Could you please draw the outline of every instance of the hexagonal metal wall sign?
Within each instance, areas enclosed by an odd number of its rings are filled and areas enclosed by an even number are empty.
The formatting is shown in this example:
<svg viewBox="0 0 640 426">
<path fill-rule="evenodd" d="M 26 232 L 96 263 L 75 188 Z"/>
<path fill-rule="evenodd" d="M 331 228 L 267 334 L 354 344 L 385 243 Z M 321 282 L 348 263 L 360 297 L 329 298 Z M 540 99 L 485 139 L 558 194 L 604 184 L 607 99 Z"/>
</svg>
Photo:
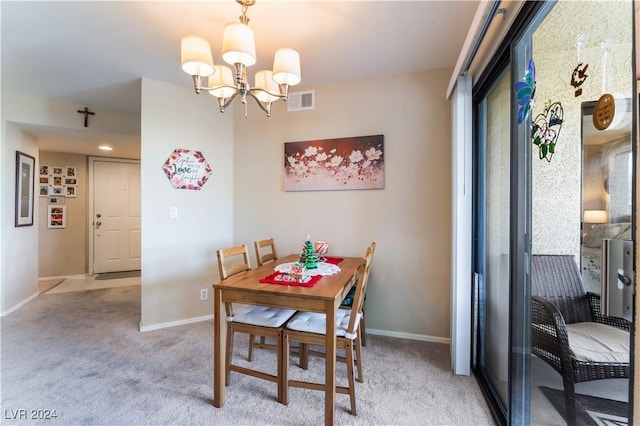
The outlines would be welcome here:
<svg viewBox="0 0 640 426">
<path fill-rule="evenodd" d="M 206 182 L 211 174 L 212 169 L 201 152 L 193 150 L 178 148 L 173 151 L 163 165 L 162 168 L 173 187 L 177 189 L 200 190 Z"/>
</svg>

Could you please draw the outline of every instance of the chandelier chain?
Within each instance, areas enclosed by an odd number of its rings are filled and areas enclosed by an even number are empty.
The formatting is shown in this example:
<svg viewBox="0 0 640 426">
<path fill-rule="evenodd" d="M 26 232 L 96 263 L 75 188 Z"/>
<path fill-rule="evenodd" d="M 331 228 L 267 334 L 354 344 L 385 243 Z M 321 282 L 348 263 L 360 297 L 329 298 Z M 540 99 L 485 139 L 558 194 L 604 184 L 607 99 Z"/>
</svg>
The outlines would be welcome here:
<svg viewBox="0 0 640 426">
<path fill-rule="evenodd" d="M 255 0 L 236 0 L 237 4 L 238 2 L 242 7 L 242 14 L 239 18 L 240 22 L 246 25 L 248 25 L 249 21 L 249 19 L 247 15 L 248 9 L 251 6 L 255 4 Z"/>
</svg>

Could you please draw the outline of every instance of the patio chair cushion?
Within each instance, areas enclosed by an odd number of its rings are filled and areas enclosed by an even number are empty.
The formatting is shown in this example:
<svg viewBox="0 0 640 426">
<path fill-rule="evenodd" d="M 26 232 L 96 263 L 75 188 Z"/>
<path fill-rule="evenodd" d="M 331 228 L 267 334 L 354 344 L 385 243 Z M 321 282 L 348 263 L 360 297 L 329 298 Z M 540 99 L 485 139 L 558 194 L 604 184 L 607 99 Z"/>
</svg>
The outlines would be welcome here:
<svg viewBox="0 0 640 426">
<path fill-rule="evenodd" d="M 630 339 L 629 332 L 604 324 L 592 322 L 577 322 L 579 323 L 567 324 L 567 332 L 570 349 L 576 360 L 586 362 L 615 363 L 629 363 L 629 345 Z"/>
</svg>

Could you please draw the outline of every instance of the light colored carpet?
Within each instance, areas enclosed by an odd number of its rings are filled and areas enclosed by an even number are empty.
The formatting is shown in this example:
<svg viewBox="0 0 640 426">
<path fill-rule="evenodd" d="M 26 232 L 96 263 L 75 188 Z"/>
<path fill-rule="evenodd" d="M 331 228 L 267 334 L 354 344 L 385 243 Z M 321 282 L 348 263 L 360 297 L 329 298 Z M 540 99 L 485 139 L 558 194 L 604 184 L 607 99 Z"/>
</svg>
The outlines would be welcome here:
<svg viewBox="0 0 640 426">
<path fill-rule="evenodd" d="M 52 279 L 48 280 L 40 280 L 38 281 L 38 285 L 39 293 L 42 294 L 50 290 L 51 289 L 64 281 L 64 279 Z"/>
<path fill-rule="evenodd" d="M 220 409 L 212 406 L 212 321 L 203 322 L 142 333 L 138 331 L 140 316 L 140 285 L 91 291 L 42 295 L 1 320 L 2 331 L 1 402 L 3 413 L 21 409 L 43 409 L 56 410 L 57 417 L 46 424 L 85 425 L 195 425 L 203 424 L 238 425 L 318 425 L 324 423 L 324 393 L 295 387 L 290 390 L 288 407 L 276 402 L 276 384 L 232 372 L 225 405 Z M 474 377 L 456 376 L 451 373 L 448 345 L 369 335 L 363 355 L 365 383 L 357 383 L 358 417 L 349 414 L 349 395 L 336 395 L 336 425 L 493 425 L 493 420 Z M 290 373 L 292 379 L 324 380 L 324 359 L 311 357 L 309 371 L 298 369 L 296 357 L 292 355 Z M 258 349 L 254 355 L 253 367 L 274 373 L 276 360 L 274 351 Z M 237 335 L 233 359 L 246 364 L 247 336 Z M 8 419 L 4 417 L 2 424 L 44 424 L 46 421 Z M 337 374 L 338 384 L 346 384 L 346 368 L 339 363 Z"/>
</svg>

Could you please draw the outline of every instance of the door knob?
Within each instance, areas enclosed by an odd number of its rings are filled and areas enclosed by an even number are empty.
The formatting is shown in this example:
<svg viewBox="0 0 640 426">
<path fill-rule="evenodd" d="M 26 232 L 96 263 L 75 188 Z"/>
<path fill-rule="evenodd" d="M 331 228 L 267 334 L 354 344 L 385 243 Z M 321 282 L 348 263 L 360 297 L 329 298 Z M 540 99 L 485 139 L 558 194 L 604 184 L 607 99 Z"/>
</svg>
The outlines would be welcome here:
<svg viewBox="0 0 640 426">
<path fill-rule="evenodd" d="M 101 224 L 101 223 L 99 220 L 97 223 L 96 221 L 96 226 L 100 226 Z"/>
<path fill-rule="evenodd" d="M 98 218 L 101 218 L 102 215 L 99 213 L 95 216 Z"/>
</svg>

